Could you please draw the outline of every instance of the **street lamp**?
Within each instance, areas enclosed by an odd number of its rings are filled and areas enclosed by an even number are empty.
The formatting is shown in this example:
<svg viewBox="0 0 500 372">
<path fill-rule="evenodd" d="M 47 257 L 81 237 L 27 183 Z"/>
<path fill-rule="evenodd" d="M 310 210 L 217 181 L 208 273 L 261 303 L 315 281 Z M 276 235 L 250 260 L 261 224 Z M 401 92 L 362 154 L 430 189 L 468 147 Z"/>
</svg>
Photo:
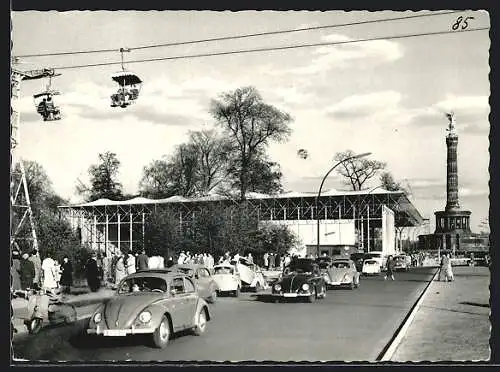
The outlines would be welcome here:
<svg viewBox="0 0 500 372">
<path fill-rule="evenodd" d="M 319 258 L 320 254 L 320 221 L 319 204 L 319 200 L 324 183 L 326 179 L 335 168 L 340 165 L 349 160 L 356 159 L 368 156 L 372 153 L 369 152 L 368 153 L 364 153 L 352 156 L 349 157 L 342 160 L 337 163 L 327 172 L 323 178 L 316 198 L 315 203 L 316 210 L 317 216 L 317 255 Z"/>
</svg>

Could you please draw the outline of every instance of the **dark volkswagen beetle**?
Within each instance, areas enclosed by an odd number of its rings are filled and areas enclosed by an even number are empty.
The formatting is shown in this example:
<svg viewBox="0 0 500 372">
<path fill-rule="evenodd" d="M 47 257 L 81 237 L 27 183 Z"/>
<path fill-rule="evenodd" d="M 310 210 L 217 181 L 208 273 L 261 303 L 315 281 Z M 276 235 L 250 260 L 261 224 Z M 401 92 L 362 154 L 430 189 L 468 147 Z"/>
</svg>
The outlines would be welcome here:
<svg viewBox="0 0 500 372">
<path fill-rule="evenodd" d="M 282 278 L 272 286 L 272 296 L 275 302 L 290 298 L 300 298 L 304 299 L 308 302 L 313 302 L 317 299 L 321 299 L 326 297 L 326 286 L 325 281 L 316 262 L 312 259 L 304 258 L 294 258 L 291 262 L 289 266 L 285 268 Z"/>
</svg>

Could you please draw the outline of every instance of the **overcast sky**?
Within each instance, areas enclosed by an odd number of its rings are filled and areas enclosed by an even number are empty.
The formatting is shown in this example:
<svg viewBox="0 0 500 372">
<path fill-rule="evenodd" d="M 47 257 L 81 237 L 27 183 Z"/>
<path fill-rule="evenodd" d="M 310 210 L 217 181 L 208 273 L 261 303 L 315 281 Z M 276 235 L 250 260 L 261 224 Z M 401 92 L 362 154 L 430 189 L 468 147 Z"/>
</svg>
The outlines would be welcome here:
<svg viewBox="0 0 500 372">
<path fill-rule="evenodd" d="M 101 152 L 114 151 L 122 163 L 120 177 L 126 192 L 137 192 L 143 166 L 172 152 L 174 147 L 185 140 L 188 131 L 212 127 L 214 123 L 208 112 L 210 100 L 223 92 L 247 85 L 256 86 L 266 102 L 290 113 L 294 118 L 292 135 L 288 143 L 270 146 L 269 153 L 282 166 L 285 190 L 316 191 L 323 175 L 333 163 L 333 155 L 339 151 L 372 152 L 371 158 L 386 162 L 395 178 L 410 183 L 414 203 L 424 217 L 430 217 L 434 227 L 434 211 L 443 209 L 446 203 L 446 111 L 453 110 L 457 117 L 460 197 L 462 207 L 472 211 L 471 224 L 473 231 L 488 212 L 489 119 L 489 31 L 470 32 L 246 54 L 132 64 L 126 65 L 145 81 L 137 104 L 126 109 L 109 107 L 109 96 L 115 88 L 110 76 L 119 69 L 119 65 L 65 70 L 52 83 L 62 94 L 57 101 L 65 118 L 57 122 L 43 122 L 36 112 L 31 96 L 44 89 L 46 82 L 41 80 L 22 82 L 20 143 L 14 155 L 43 164 L 59 195 L 78 201 L 74 193 L 77 178 L 88 181 L 87 170 Z M 273 11 L 221 12 L 196 11 L 182 12 L 167 11 L 135 12 L 131 11 L 39 12 L 12 12 L 13 55 L 116 48 L 114 53 L 75 55 L 24 59 L 21 69 L 78 65 L 120 60 L 119 48 L 140 46 L 261 32 L 389 18 L 415 14 L 411 12 L 277 12 Z M 358 39 L 450 30 L 457 16 L 473 16 L 468 28 L 489 27 L 489 18 L 486 12 L 463 12 L 453 14 L 234 40 L 161 48 L 133 50 L 125 59 L 141 59 L 244 49 Z M 326 183 L 327 188 L 347 188 L 335 174 Z M 296 153 L 301 148 L 309 150 L 310 158 L 301 161 Z M 375 178 L 369 187 L 378 185 Z"/>
</svg>

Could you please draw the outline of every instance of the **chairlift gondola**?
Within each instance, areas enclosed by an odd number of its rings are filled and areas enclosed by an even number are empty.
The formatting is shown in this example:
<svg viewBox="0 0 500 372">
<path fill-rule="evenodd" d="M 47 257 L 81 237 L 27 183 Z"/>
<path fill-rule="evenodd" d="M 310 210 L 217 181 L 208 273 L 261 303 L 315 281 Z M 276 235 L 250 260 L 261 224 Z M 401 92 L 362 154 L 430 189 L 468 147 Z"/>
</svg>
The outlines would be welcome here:
<svg viewBox="0 0 500 372">
<path fill-rule="evenodd" d="M 122 71 L 116 73 L 111 76 L 112 80 L 118 84 L 118 89 L 116 93 L 111 95 L 111 107 L 120 107 L 124 108 L 128 106 L 136 101 L 139 95 L 142 85 L 142 81 L 137 75 L 132 72 L 125 70 L 123 62 L 123 53 L 131 51 L 129 49 L 121 48 Z"/>
<path fill-rule="evenodd" d="M 36 110 L 42 117 L 44 121 L 52 121 L 61 119 L 61 112 L 59 106 L 56 105 L 53 99 L 54 96 L 61 95 L 59 91 L 51 89 L 51 77 L 50 75 L 48 84 L 45 91 L 34 95 L 33 97 Z M 59 76 L 59 74 L 53 76 Z"/>
</svg>

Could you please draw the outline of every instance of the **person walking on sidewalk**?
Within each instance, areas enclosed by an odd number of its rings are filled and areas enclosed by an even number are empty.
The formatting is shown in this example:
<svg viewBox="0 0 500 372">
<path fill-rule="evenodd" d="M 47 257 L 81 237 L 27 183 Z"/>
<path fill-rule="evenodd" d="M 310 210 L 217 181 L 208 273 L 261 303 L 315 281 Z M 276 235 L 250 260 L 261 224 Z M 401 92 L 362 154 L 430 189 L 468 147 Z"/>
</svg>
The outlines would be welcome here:
<svg viewBox="0 0 500 372">
<path fill-rule="evenodd" d="M 21 288 L 20 272 L 21 270 L 19 256 L 19 251 L 15 250 L 12 253 L 11 270 L 10 268 L 11 278 L 11 287 L 13 291 L 20 290 Z"/>
<path fill-rule="evenodd" d="M 35 274 L 34 283 L 40 286 L 41 285 L 42 269 L 42 263 L 38 252 L 35 248 L 32 252 L 31 256 L 29 258 L 30 261 L 33 262 L 35 269 Z"/>
<path fill-rule="evenodd" d="M 62 288 L 63 293 L 69 294 L 70 292 L 71 287 L 73 284 L 73 269 L 72 265 L 67 256 L 64 256 L 63 261 L 62 268 L 62 272 L 60 282 L 60 284 Z"/>
<path fill-rule="evenodd" d="M 384 277 L 384 280 L 386 280 L 389 278 L 394 281 L 395 280 L 393 272 L 394 272 L 394 269 L 395 263 L 392 255 L 389 255 L 387 260 L 386 267 L 386 273 Z"/>
<path fill-rule="evenodd" d="M 454 278 L 452 268 L 451 259 L 449 255 L 449 253 L 445 253 L 443 259 L 443 263 L 442 270 L 444 270 L 444 278 L 446 282 L 450 281 L 454 281 Z"/>
<path fill-rule="evenodd" d="M 137 268 L 139 271 L 142 270 L 147 270 L 148 268 L 148 264 L 149 258 L 146 254 L 144 248 L 138 256 L 136 262 L 137 260 Z"/>
<path fill-rule="evenodd" d="M 52 258 L 49 251 L 46 258 L 42 261 L 43 281 L 43 289 L 47 291 L 52 292 L 56 287 L 57 289 L 57 284 L 55 274 L 55 262 Z"/>
<path fill-rule="evenodd" d="M 33 263 L 29 259 L 29 255 L 26 251 L 22 256 L 22 259 L 20 265 L 20 273 L 21 289 L 26 290 L 32 288 L 34 283 L 35 273 L 35 267 Z"/>
<path fill-rule="evenodd" d="M 96 292 L 100 287 L 99 270 L 95 254 L 92 254 L 92 255 L 88 260 L 85 267 L 86 271 L 86 275 L 87 281 L 89 287 L 92 292 Z"/>
</svg>

